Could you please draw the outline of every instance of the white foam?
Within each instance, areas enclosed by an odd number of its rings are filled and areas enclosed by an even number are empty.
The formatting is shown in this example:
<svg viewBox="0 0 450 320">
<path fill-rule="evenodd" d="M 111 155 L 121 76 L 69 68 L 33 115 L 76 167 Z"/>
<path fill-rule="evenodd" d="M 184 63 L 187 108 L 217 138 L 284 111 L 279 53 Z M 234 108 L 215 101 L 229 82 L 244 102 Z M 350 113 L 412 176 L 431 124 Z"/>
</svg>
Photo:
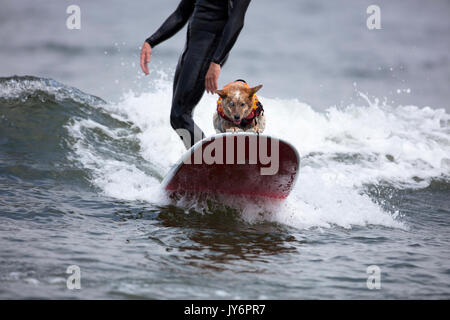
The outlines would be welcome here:
<svg viewBox="0 0 450 320">
<path fill-rule="evenodd" d="M 290 142 L 296 147 L 302 157 L 301 172 L 296 186 L 287 200 L 277 205 L 242 205 L 242 217 L 250 222 L 261 221 L 261 211 L 269 212 L 262 219 L 293 225 L 301 228 L 339 226 L 346 228 L 356 225 L 382 225 L 392 227 L 404 227 L 394 213 L 386 212 L 362 192 L 364 185 L 385 182 L 400 188 L 420 188 L 428 185 L 432 178 L 443 177 L 448 178 L 450 170 L 450 136 L 449 126 L 450 116 L 443 109 L 420 108 L 413 106 L 391 106 L 370 100 L 364 96 L 367 102 L 360 106 L 352 105 L 345 108 L 330 107 L 324 114 L 314 111 L 310 106 L 297 100 L 270 99 L 259 96 L 265 108 L 267 124 L 265 133 L 274 135 Z M 172 129 L 169 122 L 171 99 L 171 83 L 167 81 L 158 81 L 155 91 L 136 96 L 131 92 L 125 95 L 118 103 L 110 104 L 105 107 L 114 117 L 131 122 L 141 130 L 136 136 L 140 143 L 142 157 L 158 169 L 162 177 L 185 151 L 181 141 Z M 93 126 L 91 121 L 77 122 L 69 127 L 72 135 L 79 138 L 75 149 L 78 160 L 85 166 L 95 172 L 93 183 L 100 187 L 106 195 L 127 200 L 141 200 L 157 203 L 168 202 L 159 188 L 160 181 L 140 170 L 133 164 L 122 161 L 102 158 L 93 147 L 82 143 L 82 127 Z M 195 110 L 194 118 L 207 136 L 214 134 L 212 119 L 217 97 L 209 95 L 204 97 Z M 114 138 L 114 130 L 102 126 L 103 131 L 110 131 L 109 136 Z"/>
</svg>

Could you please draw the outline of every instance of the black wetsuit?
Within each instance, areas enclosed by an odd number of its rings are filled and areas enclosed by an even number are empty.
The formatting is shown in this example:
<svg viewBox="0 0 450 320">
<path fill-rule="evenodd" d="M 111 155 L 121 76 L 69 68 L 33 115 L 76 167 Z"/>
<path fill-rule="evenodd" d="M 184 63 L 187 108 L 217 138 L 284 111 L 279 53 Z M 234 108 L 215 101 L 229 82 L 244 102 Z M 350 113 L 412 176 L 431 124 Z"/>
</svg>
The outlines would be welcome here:
<svg viewBox="0 0 450 320">
<path fill-rule="evenodd" d="M 205 90 L 205 77 L 211 62 L 224 65 L 231 49 L 235 43 L 244 24 L 244 19 L 250 0 L 182 0 L 177 8 L 154 34 L 146 40 L 152 48 L 174 35 L 189 21 L 185 49 L 179 60 L 174 78 L 172 106 L 170 119 L 172 127 L 176 130 L 181 129 L 188 130 L 191 139 L 187 139 L 177 130 L 187 149 L 203 138 L 204 134 L 191 118 L 193 110 L 200 100 Z"/>
</svg>

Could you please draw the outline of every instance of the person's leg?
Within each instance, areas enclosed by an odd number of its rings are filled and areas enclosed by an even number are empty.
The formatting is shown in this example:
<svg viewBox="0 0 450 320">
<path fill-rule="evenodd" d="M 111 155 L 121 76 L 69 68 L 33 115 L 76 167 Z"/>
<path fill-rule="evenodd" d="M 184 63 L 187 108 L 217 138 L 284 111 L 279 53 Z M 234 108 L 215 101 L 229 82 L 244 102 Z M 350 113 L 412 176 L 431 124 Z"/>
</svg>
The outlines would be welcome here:
<svg viewBox="0 0 450 320">
<path fill-rule="evenodd" d="M 188 23 L 186 38 L 186 41 L 185 46 L 183 52 L 179 58 L 174 76 L 173 87 L 173 96 L 175 93 L 178 82 L 180 72 L 184 63 L 184 59 L 188 50 L 190 41 L 190 35 L 191 31 L 190 26 Z"/>
<path fill-rule="evenodd" d="M 192 114 L 193 110 L 200 100 L 205 90 L 205 78 L 212 56 L 217 45 L 219 35 L 209 32 L 198 30 L 190 30 L 185 50 L 178 64 L 174 80 L 174 89 L 171 113 L 171 124 L 173 128 L 180 136 L 187 149 L 205 136 L 200 128 L 195 124 L 192 118 Z M 181 129 L 189 131 L 189 138 L 183 135 Z"/>
</svg>

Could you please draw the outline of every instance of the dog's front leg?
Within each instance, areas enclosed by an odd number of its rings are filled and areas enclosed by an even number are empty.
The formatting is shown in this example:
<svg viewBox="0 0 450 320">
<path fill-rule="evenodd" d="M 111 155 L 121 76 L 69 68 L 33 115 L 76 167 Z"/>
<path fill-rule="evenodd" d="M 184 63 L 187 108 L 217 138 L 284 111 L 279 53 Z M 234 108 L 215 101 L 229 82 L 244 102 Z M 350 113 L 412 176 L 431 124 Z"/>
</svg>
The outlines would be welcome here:
<svg viewBox="0 0 450 320">
<path fill-rule="evenodd" d="M 245 132 L 255 133 L 259 133 L 259 128 L 257 127 L 251 127 L 247 129 L 246 128 Z"/>
<path fill-rule="evenodd" d="M 259 133 L 263 133 L 264 129 L 265 128 L 261 128 L 257 126 L 253 127 L 248 128 L 250 129 L 244 130 L 247 132 L 261 134 Z"/>
<path fill-rule="evenodd" d="M 226 130 L 228 132 L 240 132 L 244 131 L 240 128 L 236 127 L 232 127 Z"/>
</svg>

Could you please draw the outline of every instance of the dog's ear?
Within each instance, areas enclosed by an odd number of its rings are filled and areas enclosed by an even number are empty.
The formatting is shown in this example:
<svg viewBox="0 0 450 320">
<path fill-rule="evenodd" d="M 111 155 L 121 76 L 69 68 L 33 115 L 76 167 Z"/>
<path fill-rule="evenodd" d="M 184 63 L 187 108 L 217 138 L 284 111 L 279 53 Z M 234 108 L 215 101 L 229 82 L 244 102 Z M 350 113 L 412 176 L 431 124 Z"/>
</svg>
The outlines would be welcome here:
<svg viewBox="0 0 450 320">
<path fill-rule="evenodd" d="M 227 97 L 227 93 L 223 90 L 216 90 L 215 93 L 216 93 L 223 99 L 225 99 Z"/>
<path fill-rule="evenodd" d="M 258 91 L 263 87 L 263 85 L 260 85 L 253 87 L 249 89 L 249 96 L 251 97 Z"/>
</svg>

